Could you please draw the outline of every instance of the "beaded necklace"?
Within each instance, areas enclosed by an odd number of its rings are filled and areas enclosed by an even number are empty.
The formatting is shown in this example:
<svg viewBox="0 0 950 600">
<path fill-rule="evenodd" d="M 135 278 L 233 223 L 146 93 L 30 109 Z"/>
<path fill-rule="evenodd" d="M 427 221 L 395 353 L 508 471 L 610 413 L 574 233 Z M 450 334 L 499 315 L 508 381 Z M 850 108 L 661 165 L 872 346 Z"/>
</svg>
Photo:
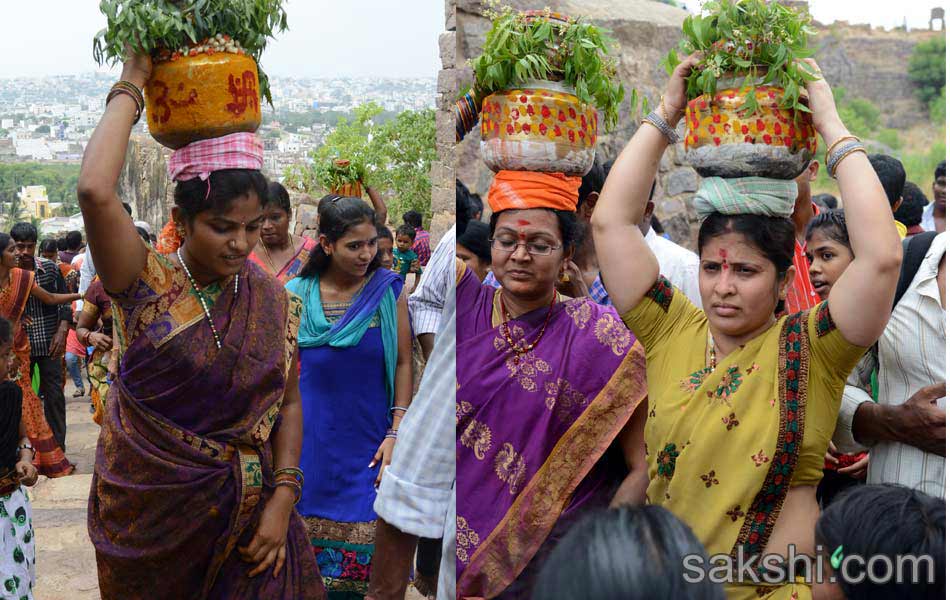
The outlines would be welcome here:
<svg viewBox="0 0 950 600">
<path fill-rule="evenodd" d="M 512 318 L 510 314 L 507 310 L 504 303 L 503 295 L 499 295 L 499 298 L 504 319 L 501 329 L 504 339 L 511 349 L 514 355 L 513 361 L 515 365 L 519 364 L 523 356 L 532 351 L 538 345 L 542 338 L 550 321 L 557 296 L 556 291 L 552 298 L 546 318 L 538 336 L 533 342 L 522 347 L 518 346 L 511 337 L 509 326 L 509 322 Z"/>
<path fill-rule="evenodd" d="M 216 345 L 219 351 L 222 347 L 221 339 L 213 322 L 208 304 L 201 289 L 196 282 L 183 258 L 181 251 L 181 247 L 178 247 L 176 253 L 181 264 L 191 285 L 195 291 L 206 318 L 211 328 Z M 237 296 L 238 288 L 239 274 L 235 274 L 234 289 L 235 296 Z"/>
</svg>

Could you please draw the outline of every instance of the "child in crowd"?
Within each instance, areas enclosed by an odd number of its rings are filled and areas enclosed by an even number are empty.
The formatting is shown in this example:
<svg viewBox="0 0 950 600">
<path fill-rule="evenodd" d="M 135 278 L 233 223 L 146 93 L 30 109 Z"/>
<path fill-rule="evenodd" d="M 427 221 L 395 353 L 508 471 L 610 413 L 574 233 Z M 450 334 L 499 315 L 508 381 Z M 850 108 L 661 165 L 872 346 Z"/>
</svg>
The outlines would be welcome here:
<svg viewBox="0 0 950 600">
<path fill-rule="evenodd" d="M 377 241 L 378 254 L 380 258 L 380 263 L 382 267 L 388 270 L 393 270 L 394 260 L 394 237 L 392 231 L 383 225 L 377 223 L 377 232 L 378 236 Z"/>
<path fill-rule="evenodd" d="M 400 277 L 405 281 L 409 273 L 415 273 L 415 280 L 411 290 L 414 290 L 419 281 L 420 275 L 420 269 L 418 265 L 418 254 L 411 249 L 416 236 L 416 231 L 410 224 L 403 224 L 396 229 L 395 242 L 396 248 L 393 252 L 394 260 L 392 270 L 399 273 Z"/>
<path fill-rule="evenodd" d="M 0 582 L 3 597 L 20 598 L 32 598 L 32 591 L 35 581 L 35 544 L 29 500 L 22 486 L 32 486 L 37 482 L 38 472 L 32 462 L 34 455 L 22 417 L 22 391 L 15 381 L 20 369 L 12 352 L 13 342 L 13 327 L 8 320 L 0 318 L 0 369 L 3 375 L 0 379 Z"/>
<path fill-rule="evenodd" d="M 65 358 L 67 369 L 73 381 L 75 388 L 73 395 L 74 398 L 79 398 L 85 396 L 84 382 L 82 376 L 82 372 L 86 357 L 86 348 L 83 344 L 79 342 L 75 327 L 68 329 L 67 336 Z M 73 322 L 76 323 L 80 312 L 80 301 L 75 301 L 71 304 L 73 312 Z"/>
</svg>

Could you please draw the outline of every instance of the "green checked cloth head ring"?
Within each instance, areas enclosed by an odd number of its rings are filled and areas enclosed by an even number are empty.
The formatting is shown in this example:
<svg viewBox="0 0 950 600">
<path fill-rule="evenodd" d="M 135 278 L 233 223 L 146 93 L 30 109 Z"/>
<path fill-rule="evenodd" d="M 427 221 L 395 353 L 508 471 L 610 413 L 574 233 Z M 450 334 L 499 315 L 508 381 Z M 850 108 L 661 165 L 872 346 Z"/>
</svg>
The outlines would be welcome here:
<svg viewBox="0 0 950 600">
<path fill-rule="evenodd" d="M 794 180 L 782 180 L 759 177 L 749 177 L 728 179 L 717 177 L 703 178 L 693 204 L 701 222 L 715 212 L 728 215 L 750 214 L 779 217 L 790 217 L 793 212 L 798 192 L 798 186 Z"/>
</svg>

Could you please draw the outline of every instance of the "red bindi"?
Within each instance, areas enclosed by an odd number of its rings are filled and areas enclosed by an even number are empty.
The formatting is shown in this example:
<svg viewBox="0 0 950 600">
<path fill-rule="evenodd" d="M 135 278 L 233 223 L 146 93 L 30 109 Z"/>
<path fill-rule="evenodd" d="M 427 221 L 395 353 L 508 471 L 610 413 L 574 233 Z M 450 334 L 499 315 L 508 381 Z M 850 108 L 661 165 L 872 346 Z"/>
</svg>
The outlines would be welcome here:
<svg viewBox="0 0 950 600">
<path fill-rule="evenodd" d="M 719 250 L 719 255 L 722 261 L 722 266 L 723 270 L 728 270 L 727 257 L 727 252 L 724 248 Z"/>
<path fill-rule="evenodd" d="M 518 226 L 529 226 L 531 223 L 529 221 L 523 220 L 518 220 L 517 223 Z"/>
</svg>

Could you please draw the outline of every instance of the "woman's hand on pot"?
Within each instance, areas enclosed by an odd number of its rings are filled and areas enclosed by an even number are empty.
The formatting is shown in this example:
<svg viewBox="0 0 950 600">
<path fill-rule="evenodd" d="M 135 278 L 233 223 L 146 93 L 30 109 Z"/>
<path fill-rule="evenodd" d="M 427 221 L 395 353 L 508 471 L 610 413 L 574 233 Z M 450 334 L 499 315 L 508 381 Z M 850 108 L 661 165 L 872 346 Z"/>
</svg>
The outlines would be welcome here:
<svg viewBox="0 0 950 600">
<path fill-rule="evenodd" d="M 132 83 L 143 89 L 151 75 L 153 66 L 151 58 L 148 53 L 140 52 L 136 52 L 131 46 L 126 45 L 126 59 L 123 64 L 121 79 Z"/>
<path fill-rule="evenodd" d="M 837 110 L 832 90 L 828 83 L 824 78 L 818 65 L 812 58 L 798 60 L 797 66 L 800 70 L 817 78 L 816 80 L 806 82 L 806 88 L 808 95 L 808 104 L 812 114 L 812 122 L 815 128 L 829 144 L 842 135 L 841 131 L 844 127 Z M 835 139 L 827 139 L 831 136 Z"/>
<path fill-rule="evenodd" d="M 685 113 L 687 102 L 686 92 L 687 84 L 686 80 L 692 70 L 700 64 L 703 55 L 697 51 L 686 58 L 675 68 L 667 84 L 663 99 L 664 103 L 663 109 L 670 124 L 675 126 Z"/>
</svg>

